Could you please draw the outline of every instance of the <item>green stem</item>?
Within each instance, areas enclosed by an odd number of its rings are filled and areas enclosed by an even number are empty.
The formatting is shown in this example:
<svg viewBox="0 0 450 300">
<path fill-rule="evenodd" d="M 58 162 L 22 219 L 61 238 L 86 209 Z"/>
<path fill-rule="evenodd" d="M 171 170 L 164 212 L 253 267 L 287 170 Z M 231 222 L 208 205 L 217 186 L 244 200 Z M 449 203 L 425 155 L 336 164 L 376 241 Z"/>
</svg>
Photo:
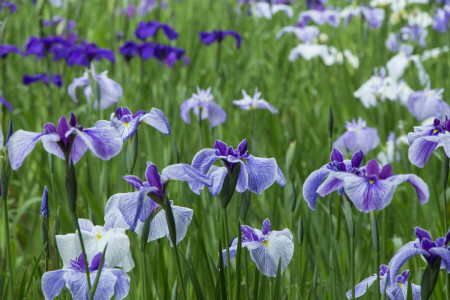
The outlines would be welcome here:
<svg viewBox="0 0 450 300">
<path fill-rule="evenodd" d="M 227 266 L 228 266 L 225 270 L 227 277 L 227 285 L 229 286 L 230 290 L 230 295 L 232 295 L 231 286 L 231 277 L 230 262 L 229 245 L 228 241 L 229 241 L 228 227 L 227 214 L 226 207 L 222 207 L 222 217 L 223 229 L 224 239 L 226 246 L 226 256 Z"/>
<path fill-rule="evenodd" d="M 87 256 L 83 240 L 81 231 L 76 213 L 77 212 L 73 212 L 74 221 L 75 221 L 77 229 L 78 235 L 80 241 L 80 245 L 81 245 L 84 262 L 86 272 L 88 272 L 89 268 L 88 268 L 89 266 L 87 258 Z M 87 277 L 88 287 L 90 291 L 91 289 L 91 287 L 90 276 L 85 276 Z"/>
<path fill-rule="evenodd" d="M 199 108 L 198 122 L 199 126 L 200 143 L 200 148 L 203 148 L 204 146 L 203 127 L 202 124 L 203 123 L 202 120 L 201 115 L 202 117 L 202 112 L 203 108 Z"/>
<path fill-rule="evenodd" d="M 182 274 L 181 266 L 178 251 L 177 246 L 175 243 L 173 246 L 175 253 L 177 264 L 178 271 L 180 279 L 181 284 L 182 286 L 183 296 L 185 300 L 187 300 L 188 299 L 186 295 L 186 291 L 184 282 Z"/>
<path fill-rule="evenodd" d="M 145 250 L 141 251 L 141 261 L 142 259 L 141 266 L 142 277 L 141 281 L 143 292 L 143 298 L 141 299 L 147 299 L 147 293 L 146 276 L 146 267 L 145 254 Z"/>
<path fill-rule="evenodd" d="M 8 209 L 7 204 L 6 197 L 4 197 L 4 217 L 6 233 L 6 241 L 7 245 L 6 246 L 7 254 L 6 259 L 8 262 L 8 266 L 10 274 L 10 282 L 9 286 L 11 290 L 10 291 L 10 296 L 11 294 L 13 298 L 14 292 L 14 278 L 12 262 L 11 248 L 9 226 Z"/>
</svg>

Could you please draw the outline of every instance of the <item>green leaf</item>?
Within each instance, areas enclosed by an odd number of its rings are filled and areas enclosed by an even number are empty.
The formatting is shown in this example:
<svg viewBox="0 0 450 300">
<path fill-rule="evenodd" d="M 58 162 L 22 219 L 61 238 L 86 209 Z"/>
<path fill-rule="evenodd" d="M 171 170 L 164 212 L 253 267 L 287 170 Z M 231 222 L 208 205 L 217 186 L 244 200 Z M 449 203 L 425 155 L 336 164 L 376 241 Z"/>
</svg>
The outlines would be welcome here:
<svg viewBox="0 0 450 300">
<path fill-rule="evenodd" d="M 222 300 L 226 300 L 227 298 L 226 288 L 225 277 L 225 268 L 223 265 L 224 259 L 223 261 L 222 246 L 222 242 L 220 239 L 219 244 L 219 258 L 218 267 L 220 275 L 220 282 L 221 290 Z"/>
<path fill-rule="evenodd" d="M 241 268 L 242 240 L 241 235 L 242 235 L 241 231 L 240 222 L 238 224 L 238 233 L 237 238 L 238 236 L 238 242 L 236 256 L 236 275 L 235 282 L 236 284 L 235 299 L 238 300 L 240 296 L 241 280 Z"/>
<path fill-rule="evenodd" d="M 206 298 L 203 295 L 202 289 L 196 273 L 193 267 L 192 261 L 191 257 L 189 263 L 184 255 L 181 251 L 181 257 L 186 268 L 189 276 L 193 285 L 197 300 L 201 300 Z"/>
<path fill-rule="evenodd" d="M 25 265 L 23 275 L 21 280 L 17 296 L 17 299 L 23 299 L 24 297 L 24 293 L 26 284 L 28 277 L 28 272 L 26 267 Z M 30 280 L 31 282 L 31 279 Z"/>
<path fill-rule="evenodd" d="M 251 192 L 248 190 L 247 190 L 243 192 L 241 198 L 241 207 L 240 216 L 242 221 L 245 221 L 250 205 L 251 196 Z"/>
<path fill-rule="evenodd" d="M 42 249 L 40 254 L 36 260 L 33 266 L 33 267 L 32 271 L 30 275 L 30 279 L 29 281 L 24 295 L 26 296 L 27 295 L 32 284 L 32 282 L 34 275 L 35 275 L 38 268 L 43 255 L 44 255 L 46 247 L 48 246 L 44 245 L 43 249 Z"/>
<path fill-rule="evenodd" d="M 99 282 L 103 267 L 105 258 L 106 251 L 108 246 L 108 244 L 106 244 L 104 249 L 102 255 L 99 267 L 94 283 L 91 288 L 90 295 L 90 299 L 93 299 L 97 288 L 98 282 Z"/>
<path fill-rule="evenodd" d="M 278 299 L 282 299 L 281 292 L 282 289 L 281 284 L 282 280 L 281 267 L 281 257 L 278 262 L 277 272 L 275 282 L 275 287 L 273 297 L 274 300 Z"/>
<path fill-rule="evenodd" d="M 421 285 L 421 296 L 422 300 L 426 300 L 430 298 L 433 292 L 436 285 L 439 274 L 441 262 L 441 257 L 437 256 L 431 265 L 429 263 L 423 275 Z"/>
<path fill-rule="evenodd" d="M 240 172 L 241 164 L 235 164 L 231 172 L 228 172 L 224 180 L 222 189 L 220 193 L 221 204 L 223 208 L 226 208 L 231 200 L 237 185 L 238 180 Z"/>
</svg>

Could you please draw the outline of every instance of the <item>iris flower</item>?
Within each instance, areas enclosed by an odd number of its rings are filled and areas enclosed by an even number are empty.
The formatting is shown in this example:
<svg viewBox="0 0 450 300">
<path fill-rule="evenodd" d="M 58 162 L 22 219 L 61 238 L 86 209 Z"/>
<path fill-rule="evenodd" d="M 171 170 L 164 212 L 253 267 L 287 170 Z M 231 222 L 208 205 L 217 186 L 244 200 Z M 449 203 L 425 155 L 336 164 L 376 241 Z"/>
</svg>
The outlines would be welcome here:
<svg viewBox="0 0 450 300">
<path fill-rule="evenodd" d="M 439 33 L 444 33 L 447 31 L 450 17 L 450 5 L 446 4 L 443 8 L 438 7 L 436 8 L 436 12 L 434 18 L 434 22 L 432 28 L 432 29 L 441 32 Z"/>
<path fill-rule="evenodd" d="M 163 32 L 169 40 L 174 40 L 178 38 L 178 34 L 172 27 L 167 24 L 161 23 L 157 21 L 152 21 L 145 23 L 143 22 L 139 22 L 137 29 L 135 31 L 135 36 L 139 39 L 143 41 L 147 39 L 148 37 L 152 37 L 156 35 L 160 29 L 161 30 L 164 31 Z"/>
<path fill-rule="evenodd" d="M 312 1 L 308 1 L 308 10 L 301 12 L 298 17 L 298 22 L 302 24 L 307 25 L 310 20 L 321 26 L 327 23 L 331 26 L 335 28 L 339 27 L 340 21 L 340 17 L 339 12 L 332 9 L 327 8 L 325 5 L 326 1 L 319 1 L 315 1 L 314 6 L 312 6 Z"/>
<path fill-rule="evenodd" d="M 330 163 L 326 164 L 319 169 L 311 173 L 305 181 L 303 185 L 303 196 L 308 205 L 310 209 L 315 210 L 316 208 L 316 203 L 318 195 L 317 190 L 324 180 L 332 171 L 336 172 L 353 173 L 359 172 L 359 169 L 364 156 L 363 152 L 361 151 L 354 153 L 351 160 L 344 160 L 344 156 L 337 148 L 333 148 L 330 157 Z M 343 195 L 343 188 L 338 192 Z"/>
<path fill-rule="evenodd" d="M 431 117 L 435 117 L 439 118 L 450 112 L 450 107 L 443 99 L 443 89 L 431 89 L 429 82 L 423 91 L 415 91 L 410 94 L 408 99 L 407 106 L 409 112 L 415 117 L 419 120 L 423 120 Z"/>
<path fill-rule="evenodd" d="M 223 39 L 227 36 L 231 36 L 235 38 L 236 42 L 236 48 L 239 49 L 241 44 L 241 36 L 235 31 L 231 30 L 227 30 L 223 31 L 220 29 L 218 30 L 214 30 L 211 32 L 207 32 L 203 31 L 199 33 L 200 40 L 201 40 L 203 44 L 210 45 L 213 43 L 217 41 L 217 42 L 221 43 Z"/>
<path fill-rule="evenodd" d="M 17 4 L 14 3 L 7 0 L 5 0 L 1 2 L 0 7 L 0 11 L 2 11 L 8 9 L 10 14 L 14 14 L 14 13 L 17 9 Z"/>
<path fill-rule="evenodd" d="M 246 248 L 249 250 L 251 258 L 255 263 L 259 272 L 266 276 L 272 277 L 276 277 L 277 274 L 278 264 L 281 260 L 281 272 L 282 274 L 290 262 L 293 256 L 294 249 L 293 236 L 290 230 L 287 228 L 281 231 L 271 231 L 270 219 L 265 219 L 263 223 L 262 230 L 252 228 L 246 225 L 241 225 L 242 238 L 242 248 Z M 234 257 L 237 251 L 238 241 L 238 237 L 233 239 L 233 240 L 229 249 L 230 260 Z M 222 252 L 225 266 L 227 262 L 226 255 L 226 248 Z"/>
<path fill-rule="evenodd" d="M 370 28 L 374 29 L 379 28 L 382 24 L 385 16 L 385 12 L 383 8 L 375 8 L 364 6 L 362 6 L 361 9 L 362 16 L 363 16 Z"/>
<path fill-rule="evenodd" d="M 432 239 L 430 234 L 425 230 L 417 226 L 415 229 L 416 240 L 409 242 L 400 248 L 391 260 L 389 266 L 392 273 L 397 273 L 406 261 L 415 255 L 421 255 L 428 264 L 432 264 L 436 258 L 441 257 L 441 269 L 445 268 L 447 273 L 450 273 L 450 246 L 448 245 L 450 240 L 450 231 L 448 231 L 445 237 L 441 237 L 434 241 Z M 390 278 L 392 284 L 394 282 L 395 278 Z"/>
<path fill-rule="evenodd" d="M 279 12 L 284 12 L 288 18 L 292 18 L 293 14 L 293 10 L 290 6 L 283 4 L 279 4 L 263 2 L 257 2 L 254 6 L 253 12 L 255 16 L 259 17 L 263 17 L 269 20 L 272 19 L 272 16 Z"/>
<path fill-rule="evenodd" d="M 393 80 L 398 81 L 403 75 L 405 71 L 409 66 L 412 61 L 417 70 L 420 83 L 423 85 L 429 82 L 429 76 L 426 72 L 421 61 L 419 55 L 412 55 L 413 47 L 405 44 L 401 44 L 399 48 L 399 52 L 394 56 L 386 63 L 386 67 L 388 71 L 389 75 Z"/>
<path fill-rule="evenodd" d="M 181 117 L 183 121 L 189 124 L 191 123 L 189 114 L 192 109 L 197 118 L 205 119 L 209 119 L 210 127 L 214 127 L 219 125 L 226 121 L 227 115 L 225 111 L 216 103 L 214 101 L 214 96 L 210 92 L 211 88 L 204 90 L 200 89 L 197 85 L 197 94 L 192 94 L 192 97 L 183 102 L 180 109 L 181 111 Z"/>
<path fill-rule="evenodd" d="M 214 145 L 214 149 L 204 149 L 198 152 L 193 159 L 192 166 L 197 170 L 213 179 L 213 184 L 209 188 L 210 193 L 215 196 L 219 194 L 222 188 L 223 182 L 228 172 L 231 172 L 236 164 L 241 164 L 239 178 L 236 187 L 237 192 L 242 193 L 248 189 L 254 193 L 260 194 L 275 182 L 282 186 L 286 184 L 285 179 L 274 158 L 261 158 L 251 155 L 247 150 L 247 141 L 245 138 L 239 145 L 235 151 L 232 146 L 228 147 L 224 142 L 217 140 Z M 189 185 L 195 193 L 199 194 L 204 185 L 199 182 L 195 182 Z M 217 166 L 212 164 L 217 160 L 221 160 L 222 167 Z"/>
<path fill-rule="evenodd" d="M 48 191 L 47 186 L 45 186 L 42 198 L 40 213 L 40 216 L 44 218 L 48 218 L 50 216 L 48 202 Z"/>
<path fill-rule="evenodd" d="M 11 105 L 6 99 L 2 97 L 1 90 L 0 92 L 0 104 L 1 104 L 7 107 L 7 108 L 11 113 L 13 109 Z"/>
<path fill-rule="evenodd" d="M 392 174 L 392 167 L 388 164 L 381 168 L 378 162 L 374 158 L 368 162 L 366 166 L 361 168 L 353 173 L 336 171 L 331 170 L 323 183 L 317 188 L 317 193 L 323 197 L 343 187 L 344 192 L 359 211 L 366 213 L 375 210 L 381 210 L 390 204 L 397 186 L 406 181 L 410 183 L 415 189 L 418 195 L 420 204 L 424 204 L 428 202 L 429 196 L 429 191 L 428 187 L 424 181 L 414 174 L 398 175 Z"/>
<path fill-rule="evenodd" d="M 173 180 L 186 181 L 191 185 L 196 183 L 210 186 L 212 183 L 212 179 L 202 174 L 187 164 L 179 164 L 171 165 L 163 169 L 160 175 L 156 166 L 148 161 L 145 176 L 146 182 L 137 177 L 130 175 L 123 178 L 138 191 L 127 193 L 122 193 L 114 195 L 109 199 L 105 209 L 105 226 L 109 227 L 129 229 L 140 234 L 142 233 L 143 224 L 149 217 L 153 217 L 150 226 L 148 242 L 169 235 L 169 230 L 166 221 L 165 212 L 160 205 L 167 196 L 167 189 L 169 182 Z M 174 206 L 170 203 L 174 215 L 177 234 L 176 233 L 177 244 L 184 238 L 189 224 L 192 218 L 193 211 L 188 208 Z"/>
<path fill-rule="evenodd" d="M 414 126 L 414 132 L 408 134 L 409 148 L 408 153 L 408 157 L 411 163 L 421 168 L 425 165 L 429 158 L 436 148 L 443 146 L 444 151 L 447 156 L 450 157 L 450 121 L 446 115 L 444 122 L 438 119 L 435 119 L 433 124 L 424 126 Z"/>
<path fill-rule="evenodd" d="M 156 108 L 152 108 L 150 112 L 146 113 L 145 111 L 141 110 L 133 114 L 131 112 L 127 107 L 124 108 L 120 107 L 115 111 L 117 112 L 111 114 L 111 121 L 102 120 L 97 122 L 96 125 L 97 127 L 106 126 L 106 127 L 110 126 L 114 127 L 124 142 L 129 138 L 132 137 L 138 128 L 139 124 L 142 122 L 146 123 L 166 135 L 170 135 L 171 131 L 168 121 L 162 111 Z"/>
<path fill-rule="evenodd" d="M 34 83 L 40 81 L 46 84 L 52 83 L 56 86 L 60 88 L 62 87 L 62 79 L 60 75 L 48 75 L 44 73 L 43 74 L 27 75 L 23 76 L 23 84 L 25 85 L 29 85 Z"/>
<path fill-rule="evenodd" d="M 298 25 L 296 26 L 287 26 L 282 28 L 278 33 L 276 37 L 278 40 L 283 35 L 286 33 L 294 33 L 297 38 L 304 43 L 309 44 L 313 43 L 314 41 L 318 39 L 320 33 L 319 29 L 315 26 L 302 26 Z"/>
<path fill-rule="evenodd" d="M 71 260 L 70 265 L 66 266 L 59 270 L 51 271 L 44 273 L 41 281 L 43 293 L 46 299 L 53 299 L 59 295 L 65 285 L 69 290 L 73 299 L 84 300 L 88 300 L 90 292 L 88 288 L 87 275 L 92 283 L 95 281 L 101 260 L 102 253 L 100 252 L 94 256 L 87 270 L 85 270 L 85 265 L 82 253 L 76 260 Z M 125 272 L 119 269 L 111 268 L 107 266 L 103 266 L 94 297 L 95 300 L 106 300 L 113 297 L 118 300 L 123 299 L 128 295 L 130 287 L 130 278 Z"/>
<path fill-rule="evenodd" d="M 234 99 L 233 104 L 244 110 L 266 109 L 270 111 L 270 112 L 274 114 L 278 113 L 277 109 L 270 104 L 264 99 L 261 99 L 261 92 L 259 92 L 257 88 L 255 88 L 255 92 L 253 97 L 249 96 L 244 89 L 243 91 L 242 89 L 242 93 L 244 97 L 244 98 L 240 100 L 235 100 Z"/>
<path fill-rule="evenodd" d="M 92 77 L 98 84 L 100 99 L 100 107 L 97 99 L 93 99 L 93 94 L 88 70 L 85 70 L 83 77 L 75 78 L 73 82 L 69 85 L 68 89 L 68 93 L 74 102 L 78 103 L 78 100 L 76 96 L 76 88 L 80 87 L 84 87 L 84 94 L 88 103 L 92 100 L 94 101 L 93 105 L 94 109 L 98 109 L 102 110 L 107 108 L 116 103 L 123 94 L 123 90 L 119 84 L 107 76 L 107 71 L 97 74 L 92 63 L 90 71 Z"/>
<path fill-rule="evenodd" d="M 111 63 L 115 63 L 115 58 L 114 54 L 112 50 L 106 48 L 102 48 L 98 47 L 95 43 L 91 43 L 84 41 L 79 45 L 72 45 L 69 52 L 66 57 L 67 65 L 70 66 L 79 65 L 87 67 L 94 61 L 99 61 L 103 59 L 109 60 Z"/>
<path fill-rule="evenodd" d="M 58 60 L 62 57 L 65 57 L 67 49 L 71 49 L 72 45 L 70 42 L 63 37 L 59 36 L 48 36 L 39 38 L 32 36 L 26 41 L 25 47 L 26 55 L 34 55 L 38 61 L 39 60 L 44 57 L 50 53 L 54 54 L 54 60 Z M 64 53 L 60 53 L 61 50 Z"/>
<path fill-rule="evenodd" d="M 83 126 L 77 124 L 77 118 L 72 112 L 69 123 L 64 115 L 61 117 L 57 127 L 52 123 L 46 123 L 43 127 L 43 133 L 38 133 L 21 130 L 16 131 L 10 138 L 7 148 L 12 169 L 17 170 L 22 164 L 25 159 L 31 152 L 39 140 L 41 140 L 46 151 L 62 159 L 65 159 L 65 154 L 69 155 L 71 161 L 76 164 L 88 149 L 95 155 L 104 160 L 109 160 L 120 152 L 122 145 L 122 140 L 113 127 L 95 127 L 83 129 Z"/>
<path fill-rule="evenodd" d="M 135 267 L 130 248 L 130 242 L 123 228 L 114 228 L 99 226 L 94 226 L 90 220 L 84 219 L 78 219 L 85 248 L 88 261 L 93 259 L 97 253 L 102 251 L 108 243 L 105 259 L 105 262 L 108 267 L 119 267 L 126 272 L 128 272 Z M 76 258 L 82 250 L 79 238 L 78 233 L 71 233 L 64 235 L 56 235 L 55 237 L 58 249 L 63 262 L 64 266 L 70 265 L 70 261 Z"/>
<path fill-rule="evenodd" d="M 387 99 L 393 101 L 398 98 L 398 94 L 397 85 L 395 80 L 389 76 L 387 76 L 385 68 L 381 68 L 380 70 L 374 69 L 374 74 L 369 80 L 362 84 L 360 88 L 353 93 L 354 97 L 359 98 L 364 106 L 367 108 L 377 105 L 378 100 L 384 101 Z"/>
<path fill-rule="evenodd" d="M 379 145 L 380 141 L 377 129 L 366 126 L 366 122 L 360 118 L 358 118 L 358 121 L 352 120 L 352 122 L 346 122 L 346 127 L 347 131 L 340 137 L 334 142 L 333 147 L 337 148 L 343 153 L 345 153 L 347 149 L 353 153 L 354 153 L 360 150 L 365 154 L 374 149 Z"/>
<path fill-rule="evenodd" d="M 409 270 L 403 271 L 400 275 L 394 276 L 390 274 L 388 266 L 384 265 L 379 266 L 380 290 L 380 294 L 386 294 L 392 300 L 406 300 L 407 297 Z M 361 297 L 366 293 L 368 288 L 377 280 L 377 275 L 375 274 L 360 282 L 359 284 L 355 286 L 355 298 Z M 412 296 L 413 300 L 421 300 L 421 287 L 415 284 L 412 284 Z M 347 299 L 352 299 L 352 289 L 346 293 Z M 393 282 L 390 278 L 394 278 Z"/>
</svg>

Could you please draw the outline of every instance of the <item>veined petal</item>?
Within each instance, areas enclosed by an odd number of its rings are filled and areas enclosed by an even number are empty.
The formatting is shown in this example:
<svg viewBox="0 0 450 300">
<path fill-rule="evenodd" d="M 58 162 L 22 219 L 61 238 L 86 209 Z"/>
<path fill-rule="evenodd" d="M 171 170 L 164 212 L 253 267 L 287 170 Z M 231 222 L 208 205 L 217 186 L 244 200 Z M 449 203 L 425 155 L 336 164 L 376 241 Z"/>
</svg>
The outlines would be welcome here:
<svg viewBox="0 0 450 300">
<path fill-rule="evenodd" d="M 118 102 L 119 98 L 123 95 L 123 91 L 121 87 L 118 83 L 111 79 L 107 77 L 107 72 L 105 71 L 95 77 L 99 87 L 100 99 L 100 107 L 98 107 L 98 100 L 94 104 L 94 108 L 102 110 L 108 108 L 114 103 Z"/>
<path fill-rule="evenodd" d="M 91 220 L 79 218 L 78 220 L 78 224 L 79 224 L 81 230 L 84 231 L 90 232 L 92 233 L 93 228 L 94 230 L 94 225 Z"/>
<path fill-rule="evenodd" d="M 124 271 L 116 269 L 111 269 L 112 274 L 117 277 L 114 287 L 114 298 L 115 300 L 119 300 L 123 299 L 128 295 L 130 287 L 130 278 Z"/>
<path fill-rule="evenodd" d="M 407 260 L 413 256 L 419 254 L 421 254 L 428 257 L 429 256 L 428 252 L 423 249 L 414 247 L 415 242 L 411 242 L 401 247 L 397 252 L 391 260 L 389 264 L 389 270 L 391 274 L 398 274 L 400 269 Z M 391 285 L 395 282 L 395 276 L 390 276 Z"/>
<path fill-rule="evenodd" d="M 7 148 L 12 169 L 17 170 L 22 164 L 25 159 L 31 152 L 34 148 L 37 142 L 46 135 L 43 133 L 38 133 L 21 130 L 17 130 L 11 137 L 7 145 Z M 59 134 L 47 134 L 50 136 L 47 138 L 59 141 Z"/>
<path fill-rule="evenodd" d="M 194 157 L 191 164 L 193 168 L 199 171 L 203 174 L 207 173 L 211 166 L 218 158 L 215 154 L 216 149 L 207 148 L 209 149 L 204 149 L 198 152 Z"/>
<path fill-rule="evenodd" d="M 126 124 L 119 120 L 115 118 L 111 119 L 111 124 L 115 129 L 121 137 L 123 141 L 124 142 L 133 135 L 136 131 L 138 127 L 139 123 L 139 118 L 133 119 L 130 123 Z"/>
<path fill-rule="evenodd" d="M 199 101 L 193 98 L 191 98 L 183 102 L 180 108 L 180 115 L 183 121 L 187 123 L 187 124 L 191 124 L 190 115 L 190 110 L 199 105 Z"/>
<path fill-rule="evenodd" d="M 105 229 L 116 228 L 122 228 L 126 230 L 130 228 L 128 224 L 125 220 L 119 208 L 120 203 L 120 199 L 125 195 L 127 194 L 115 194 L 108 199 L 105 209 L 105 214 L 104 218 L 105 224 Z"/>
<path fill-rule="evenodd" d="M 140 122 L 144 122 L 153 127 L 162 133 L 166 135 L 170 135 L 171 131 L 168 120 L 167 119 L 162 111 L 156 108 L 152 108 L 150 112 L 140 117 Z"/>
<path fill-rule="evenodd" d="M 119 198 L 118 208 L 127 224 L 130 226 L 130 230 L 134 231 L 136 227 L 139 215 L 141 211 L 146 195 L 151 192 L 157 191 L 159 189 L 152 187 L 146 188 L 140 190 L 136 192 L 120 194 L 114 195 Z"/>
<path fill-rule="evenodd" d="M 376 281 L 377 277 L 376 275 L 373 275 L 369 277 L 360 282 L 359 284 L 355 286 L 355 298 L 357 298 L 365 294 L 368 288 L 369 287 Z M 346 294 L 346 295 L 348 299 L 352 299 L 352 290 L 349 290 Z"/>
<path fill-rule="evenodd" d="M 437 247 L 429 249 L 429 252 L 435 255 L 441 256 L 443 265 L 445 265 L 447 274 L 448 273 L 450 273 L 450 249 L 443 247 Z"/>
<path fill-rule="evenodd" d="M 191 182 L 198 182 L 208 186 L 212 186 L 212 179 L 209 177 L 201 173 L 190 165 L 179 163 L 181 164 L 177 164 L 171 165 L 163 169 L 161 173 L 161 181 L 164 183 L 170 180 L 175 180 Z"/>
<path fill-rule="evenodd" d="M 120 152 L 123 142 L 121 138 L 117 133 L 115 129 L 111 127 L 91 127 L 93 128 L 88 128 L 81 131 L 76 128 L 71 128 L 66 135 L 67 136 L 74 132 L 78 133 L 77 134 L 90 150 L 98 157 L 104 160 L 109 160 Z"/>
<path fill-rule="evenodd" d="M 73 299 L 81 300 L 85 300 L 89 299 L 89 290 L 88 286 L 87 277 L 83 272 L 73 270 L 69 270 L 68 272 L 67 270 L 67 284 L 66 282 L 68 289 L 69 289 Z M 96 279 L 95 278 L 94 276 L 93 280 L 91 275 L 91 282 Z"/>
<path fill-rule="evenodd" d="M 64 287 L 66 283 L 66 270 L 54 270 L 56 271 L 51 271 L 44 273 L 41 280 L 42 290 L 43 293 L 46 299 L 53 299 L 59 295 L 61 291 Z"/>
<path fill-rule="evenodd" d="M 405 175 L 394 175 L 387 178 L 386 181 L 390 181 L 396 185 L 398 185 L 406 181 L 408 181 L 415 188 L 418 195 L 420 204 L 424 204 L 427 203 L 430 195 L 428 187 L 426 183 L 419 177 L 413 174 L 407 174 Z"/>
<path fill-rule="evenodd" d="M 94 295 L 94 300 L 107 300 L 111 299 L 114 295 L 115 288 L 117 277 L 113 274 L 109 268 L 103 268 L 98 283 L 97 288 Z M 90 279 L 91 283 L 95 282 L 95 279 L 97 275 L 98 271 L 95 271 L 90 273 Z M 85 277 L 86 278 L 85 274 L 81 274 Z M 73 299 L 78 299 L 77 297 Z"/>
<path fill-rule="evenodd" d="M 344 179 L 347 177 L 351 177 L 355 176 L 355 175 L 347 173 L 330 171 L 328 177 L 322 183 L 319 187 L 316 192 L 322 197 L 323 197 L 337 190 L 342 187 L 343 187 L 344 183 Z"/>
<path fill-rule="evenodd" d="M 427 161 L 436 148 L 438 147 L 439 143 L 430 141 L 424 138 L 418 138 L 413 141 L 409 148 L 408 153 L 408 157 L 411 163 L 419 167 L 424 167 Z"/>
<path fill-rule="evenodd" d="M 386 180 L 376 180 L 371 184 L 368 179 L 355 176 L 344 179 L 344 189 L 349 198 L 358 210 L 366 213 L 373 210 L 380 210 L 386 207 L 391 201 L 395 191 L 396 185 Z"/>
<path fill-rule="evenodd" d="M 319 187 L 322 183 L 325 178 L 330 172 L 330 170 L 326 168 L 322 168 L 320 169 L 315 171 L 310 174 L 305 181 L 303 185 L 303 196 L 306 202 L 307 202 L 310 209 L 315 210 L 316 208 L 316 203 L 318 195 L 317 191 Z"/>
<path fill-rule="evenodd" d="M 102 236 L 98 238 L 100 251 L 104 251 L 103 250 L 107 243 L 108 245 L 105 258 L 105 262 L 109 268 L 118 267 L 122 268 L 125 272 L 129 272 L 134 266 L 134 262 L 132 260 L 127 262 L 125 259 L 130 252 L 130 242 L 128 237 L 121 229 L 117 228 L 113 228 L 108 231 Z"/>
<path fill-rule="evenodd" d="M 242 193 L 246 191 L 249 187 L 248 181 L 249 181 L 247 168 L 241 166 L 238 181 L 236 187 L 236 191 L 240 193 Z"/>
<path fill-rule="evenodd" d="M 218 167 L 214 165 L 213 165 L 207 175 L 211 178 L 212 178 L 213 182 L 212 186 L 208 187 L 211 194 L 211 195 L 216 196 L 219 194 L 222 188 L 224 179 L 228 173 L 227 169 L 224 167 Z"/>
<path fill-rule="evenodd" d="M 58 250 L 59 253 L 63 262 L 64 267 L 65 266 L 70 266 L 70 260 L 76 259 L 81 251 L 81 248 L 78 243 L 77 240 L 76 234 L 72 233 L 69 234 L 63 235 L 56 235 L 55 237 Z"/>
<path fill-rule="evenodd" d="M 78 100 L 76 96 L 76 88 L 86 86 L 89 84 L 89 80 L 87 72 L 85 72 L 83 76 L 84 77 L 75 78 L 73 82 L 68 86 L 68 93 L 74 102 L 78 103 Z"/>
<path fill-rule="evenodd" d="M 275 158 L 258 158 L 250 155 L 246 161 L 242 162 L 242 167 L 246 167 L 248 174 L 248 189 L 252 192 L 259 194 L 264 190 L 271 186 L 275 181 L 275 179 L 278 175 L 278 167 Z"/>
</svg>

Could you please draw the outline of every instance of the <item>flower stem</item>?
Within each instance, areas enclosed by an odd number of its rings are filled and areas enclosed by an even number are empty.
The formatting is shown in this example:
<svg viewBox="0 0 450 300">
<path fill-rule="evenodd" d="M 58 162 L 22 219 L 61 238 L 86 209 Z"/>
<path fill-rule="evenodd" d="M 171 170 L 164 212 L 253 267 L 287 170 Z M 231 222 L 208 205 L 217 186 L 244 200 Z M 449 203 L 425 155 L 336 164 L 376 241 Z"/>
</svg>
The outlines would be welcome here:
<svg viewBox="0 0 450 300">
<path fill-rule="evenodd" d="M 380 265 L 379 242 L 378 226 L 376 217 L 374 211 L 371 211 L 370 214 L 372 237 L 373 245 L 376 252 L 376 268 L 378 269 Z M 376 298 L 381 299 L 380 282 L 379 272 L 378 270 L 376 276 L 378 290 L 377 295 L 379 296 Z"/>
<path fill-rule="evenodd" d="M 84 262 L 85 269 L 89 274 L 88 267 L 89 267 L 88 263 L 87 256 L 83 240 L 81 231 L 76 213 L 77 212 L 73 212 L 74 221 L 75 221 L 77 229 L 78 235 L 80 241 L 80 245 L 81 245 Z M 90 276 L 85 276 L 87 277 L 88 287 L 90 291 L 91 289 L 91 287 Z"/>
<path fill-rule="evenodd" d="M 447 201 L 446 192 L 448 183 L 449 165 L 449 157 L 444 153 L 444 158 L 442 164 L 442 181 L 444 209 L 443 211 L 444 217 L 444 223 L 445 227 L 444 230 L 444 234 L 446 234 L 448 229 L 447 214 Z M 450 299 L 449 297 L 450 291 L 450 275 L 446 273 L 446 299 Z"/>
<path fill-rule="evenodd" d="M 226 255 L 227 267 L 225 271 L 226 271 L 227 275 L 227 284 L 230 289 L 230 295 L 232 295 L 231 286 L 231 280 L 230 263 L 229 244 L 228 224 L 227 217 L 226 207 L 222 207 L 222 219 L 223 231 L 224 239 L 226 247 Z"/>
<path fill-rule="evenodd" d="M 200 148 L 203 148 L 204 146 L 203 127 L 202 124 L 203 123 L 202 120 L 201 115 L 202 117 L 202 112 L 203 108 L 199 108 L 198 122 L 199 126 L 200 145 Z"/>
<path fill-rule="evenodd" d="M 180 261 L 178 252 L 178 248 L 176 244 L 173 245 L 173 246 L 175 253 L 177 264 L 178 271 L 182 288 L 183 294 L 184 299 L 186 300 L 188 299 L 186 295 L 186 291 L 184 282 L 182 273 Z"/>
<path fill-rule="evenodd" d="M 10 294 L 12 298 L 14 294 L 14 286 L 13 288 L 14 282 L 14 278 L 12 262 L 11 248 L 9 226 L 8 209 L 7 205 L 6 196 L 4 198 L 4 219 L 5 223 L 7 250 L 6 248 L 7 253 L 6 260 L 8 261 L 8 265 L 10 276 L 9 286 L 10 288 Z"/>
<path fill-rule="evenodd" d="M 142 280 L 141 278 L 142 290 L 143 294 L 142 299 L 147 299 L 147 294 L 146 275 L 146 267 L 145 254 L 145 250 L 142 250 L 141 253 L 141 264 Z"/>
</svg>

